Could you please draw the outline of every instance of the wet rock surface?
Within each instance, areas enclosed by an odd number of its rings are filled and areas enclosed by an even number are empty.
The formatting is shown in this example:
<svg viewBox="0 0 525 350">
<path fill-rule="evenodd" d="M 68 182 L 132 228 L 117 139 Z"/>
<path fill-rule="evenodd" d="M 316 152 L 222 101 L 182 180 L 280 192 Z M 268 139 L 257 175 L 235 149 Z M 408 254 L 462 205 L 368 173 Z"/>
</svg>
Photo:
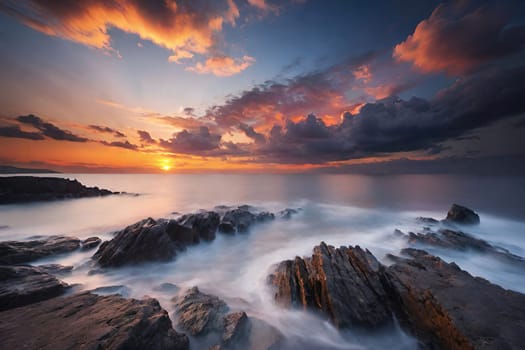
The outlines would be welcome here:
<svg viewBox="0 0 525 350">
<path fill-rule="evenodd" d="M 370 253 L 359 248 L 346 247 L 334 248 L 323 243 L 316 247 L 311 258 L 298 258 L 280 263 L 269 279 L 276 289 L 275 299 L 280 304 L 298 306 L 320 311 L 338 327 L 360 326 L 373 329 L 391 320 L 391 315 L 395 315 L 404 327 L 423 341 L 428 348 L 449 349 L 519 349 L 525 329 L 525 295 L 504 289 L 483 279 L 472 276 L 453 263 L 448 263 L 424 251 L 410 248 L 402 251 L 409 259 L 389 256 L 395 263 L 389 267 L 382 266 Z"/>
<path fill-rule="evenodd" d="M 133 224 L 118 232 L 112 240 L 102 243 L 93 257 L 101 267 L 114 267 L 137 264 L 154 261 L 168 261 L 176 257 L 177 253 L 184 250 L 189 246 L 197 244 L 202 241 L 213 241 L 217 231 L 225 233 L 245 232 L 255 223 L 267 221 L 274 219 L 274 214 L 267 212 L 258 212 L 250 206 L 241 206 L 234 208 L 221 206 L 215 211 L 202 211 L 197 213 L 184 215 L 177 219 L 162 219 L 156 220 L 149 218 Z"/>
<path fill-rule="evenodd" d="M 47 272 L 43 269 L 37 267 L 27 266 L 0 266 L 0 311 L 15 308 L 37 302 L 59 296 L 66 292 L 68 285 Z"/>
<path fill-rule="evenodd" d="M 472 210 L 466 207 L 457 204 L 453 204 L 449 210 L 446 217 L 445 221 L 461 224 L 468 224 L 466 225 L 478 224 L 480 223 L 480 219 L 479 215 Z"/>
<path fill-rule="evenodd" d="M 173 328 L 167 312 L 163 310 L 155 299 L 136 300 L 132 299 L 125 299 L 115 295 L 105 296 L 99 296 L 89 293 L 85 293 L 62 298 L 57 298 L 0 313 L 0 338 L 5 349 L 25 348 L 34 349 L 155 349 L 185 350 L 189 348 L 188 338 L 184 335 L 176 332 Z"/>
<path fill-rule="evenodd" d="M 36 239 L 25 241 L 6 241 L 0 242 L 0 264 L 18 264 L 30 262 L 39 259 L 62 253 L 68 253 L 77 250 L 80 246 L 80 241 L 77 237 L 57 236 L 50 236 L 48 237 L 36 237 Z"/>
<path fill-rule="evenodd" d="M 280 263 L 270 277 L 270 281 L 276 288 L 275 300 L 280 304 L 287 306 L 298 306 L 319 311 L 331 319 L 336 326 L 343 328 L 352 326 L 371 327 L 378 327 L 391 321 L 391 313 L 388 303 L 388 292 L 383 283 L 385 269 L 368 250 L 363 250 L 359 246 L 335 248 L 324 243 L 314 247 L 313 256 L 305 258 L 297 257 L 293 260 L 288 260 Z"/>
<path fill-rule="evenodd" d="M 10 177 L 0 177 L 0 204 L 20 203 L 38 201 L 46 201 L 63 199 L 92 197 L 105 196 L 118 193 L 96 187 L 88 187 L 75 180 L 51 177 L 15 176 Z"/>
<path fill-rule="evenodd" d="M 99 237 L 89 237 L 81 242 L 81 249 L 84 250 L 84 251 L 93 249 L 97 247 L 102 241 Z"/>
</svg>

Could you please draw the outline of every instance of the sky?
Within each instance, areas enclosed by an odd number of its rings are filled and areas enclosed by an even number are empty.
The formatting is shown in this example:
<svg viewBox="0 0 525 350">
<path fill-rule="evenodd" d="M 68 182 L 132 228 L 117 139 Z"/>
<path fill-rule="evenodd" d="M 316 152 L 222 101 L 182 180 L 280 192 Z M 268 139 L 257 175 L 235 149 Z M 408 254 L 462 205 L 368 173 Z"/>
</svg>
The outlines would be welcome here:
<svg viewBox="0 0 525 350">
<path fill-rule="evenodd" d="M 85 0 L 0 0 L 0 164 L 72 172 L 343 172 L 389 164 L 385 169 L 414 168 L 414 164 L 442 164 L 439 173 L 456 163 L 476 162 L 472 169 L 494 168 L 496 159 L 525 159 L 525 2 L 510 0 L 488 1 L 439 1 L 399 0 L 384 1 L 284 0 Z"/>
</svg>

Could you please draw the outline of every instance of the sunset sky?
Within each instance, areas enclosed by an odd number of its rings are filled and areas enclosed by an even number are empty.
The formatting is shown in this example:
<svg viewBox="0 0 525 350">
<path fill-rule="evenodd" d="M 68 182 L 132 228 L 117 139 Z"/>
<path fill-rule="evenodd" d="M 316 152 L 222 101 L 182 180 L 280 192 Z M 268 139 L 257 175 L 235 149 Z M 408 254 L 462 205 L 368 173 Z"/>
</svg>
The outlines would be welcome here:
<svg viewBox="0 0 525 350">
<path fill-rule="evenodd" d="M 74 172 L 308 171 L 322 169 L 342 169 L 364 163 L 414 160 L 428 163 L 452 159 L 487 159 L 525 155 L 525 1 L 411 1 L 253 0 L 62 0 L 0 0 L 0 164 Z"/>
</svg>

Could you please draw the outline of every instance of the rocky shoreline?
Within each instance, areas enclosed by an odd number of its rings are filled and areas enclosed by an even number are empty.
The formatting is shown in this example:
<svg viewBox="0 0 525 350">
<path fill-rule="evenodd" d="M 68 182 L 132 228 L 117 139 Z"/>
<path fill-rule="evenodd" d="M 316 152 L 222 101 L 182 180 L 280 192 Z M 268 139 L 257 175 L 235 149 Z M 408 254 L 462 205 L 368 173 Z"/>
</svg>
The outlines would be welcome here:
<svg viewBox="0 0 525 350">
<path fill-rule="evenodd" d="M 124 194 L 121 192 L 113 192 L 109 190 L 96 187 L 88 187 L 83 185 L 79 181 L 56 177 L 15 176 L 0 177 L 0 204 L 10 204 L 58 200 L 78 198 L 84 198 L 106 196 L 116 194 Z"/>
<path fill-rule="evenodd" d="M 275 214 L 244 205 L 236 207 L 219 206 L 212 210 L 182 215 L 175 219 L 145 219 L 116 232 L 111 240 L 102 242 L 96 236 L 83 240 L 66 236 L 36 237 L 32 240 L 0 242 L 0 343 L 7 348 L 41 348 L 58 349 L 79 347 L 113 349 L 186 349 L 205 346 L 214 349 L 277 349 L 286 343 L 286 337 L 276 328 L 242 309 L 232 308 L 219 297 L 202 292 L 197 286 L 184 291 L 168 282 L 158 287 L 171 296 L 174 313 L 170 316 L 155 299 L 147 297 L 141 300 L 127 298 L 113 293 L 127 287 L 115 286 L 90 292 L 81 292 L 60 280 L 74 267 L 55 265 L 26 265 L 42 258 L 99 248 L 93 253 L 91 266 L 93 273 L 104 273 L 108 269 L 176 259 L 180 253 L 202 242 L 212 242 L 218 234 L 231 235 L 249 233 L 251 226 L 274 220 L 292 218 L 299 210 L 289 208 Z M 525 295 L 504 289 L 481 278 L 472 276 L 454 263 L 448 263 L 424 250 L 425 247 L 439 247 L 461 251 L 475 250 L 512 263 L 522 264 L 524 259 L 490 243 L 473 237 L 459 229 L 478 224 L 479 216 L 468 208 L 453 205 L 446 218 L 440 221 L 430 218 L 417 218 L 422 227 L 421 233 L 394 231 L 395 236 L 403 238 L 410 247 L 386 258 L 390 265 L 382 264 L 368 249 L 357 246 L 333 247 L 323 242 L 314 248 L 311 257 L 299 257 L 276 264 L 269 273 L 268 282 L 273 291 L 276 304 L 283 308 L 297 308 L 312 311 L 341 329 L 379 330 L 398 322 L 405 331 L 417 338 L 422 349 L 518 349 L 522 344 L 522 334 L 525 330 Z"/>
</svg>

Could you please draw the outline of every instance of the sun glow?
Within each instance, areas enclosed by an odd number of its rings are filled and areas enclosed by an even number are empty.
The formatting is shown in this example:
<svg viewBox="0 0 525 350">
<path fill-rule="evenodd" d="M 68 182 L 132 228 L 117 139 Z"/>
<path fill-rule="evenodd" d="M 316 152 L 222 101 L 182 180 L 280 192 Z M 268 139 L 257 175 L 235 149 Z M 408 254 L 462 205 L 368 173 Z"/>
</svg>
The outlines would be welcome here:
<svg viewBox="0 0 525 350">
<path fill-rule="evenodd" d="M 170 171 L 172 169 L 172 165 L 171 160 L 167 159 L 162 159 L 160 163 L 160 169 L 166 172 Z"/>
</svg>

